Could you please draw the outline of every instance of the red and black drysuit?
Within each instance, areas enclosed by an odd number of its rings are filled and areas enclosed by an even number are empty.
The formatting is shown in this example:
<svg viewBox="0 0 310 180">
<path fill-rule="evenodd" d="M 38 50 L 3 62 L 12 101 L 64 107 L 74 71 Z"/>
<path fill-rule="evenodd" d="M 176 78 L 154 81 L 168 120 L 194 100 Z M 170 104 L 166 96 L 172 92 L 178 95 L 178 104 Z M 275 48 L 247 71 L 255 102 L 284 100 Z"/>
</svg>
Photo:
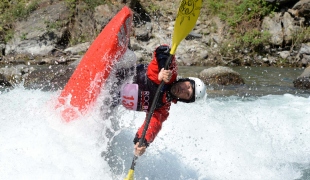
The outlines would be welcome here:
<svg viewBox="0 0 310 180">
<path fill-rule="evenodd" d="M 158 79 L 158 75 L 160 71 L 164 67 L 169 56 L 170 48 L 166 45 L 162 45 L 157 47 L 154 53 L 152 60 L 148 66 L 143 65 L 137 66 L 137 73 L 133 81 L 139 85 L 139 101 L 137 110 L 144 111 L 148 114 L 150 109 L 158 87 L 161 82 Z M 161 129 L 163 122 L 168 118 L 171 102 L 176 103 L 176 99 L 169 93 L 172 83 L 176 81 L 177 77 L 177 66 L 175 61 L 175 57 L 173 57 L 170 64 L 169 68 L 172 72 L 172 75 L 170 81 L 164 85 L 161 91 L 156 107 L 152 116 L 150 120 L 149 126 L 145 136 L 145 145 L 148 146 L 155 138 Z M 144 123 L 138 130 L 134 139 L 135 144 L 139 141 L 142 135 L 146 121 Z"/>
</svg>

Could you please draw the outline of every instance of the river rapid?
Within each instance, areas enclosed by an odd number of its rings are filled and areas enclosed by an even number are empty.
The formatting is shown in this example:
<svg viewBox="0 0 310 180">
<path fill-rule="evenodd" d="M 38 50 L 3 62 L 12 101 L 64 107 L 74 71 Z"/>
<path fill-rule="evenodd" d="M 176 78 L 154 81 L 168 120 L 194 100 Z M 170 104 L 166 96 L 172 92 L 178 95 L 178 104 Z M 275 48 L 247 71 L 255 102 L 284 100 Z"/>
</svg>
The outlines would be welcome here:
<svg viewBox="0 0 310 180">
<path fill-rule="evenodd" d="M 143 156 L 138 159 L 135 171 L 135 178 L 139 180 L 187 180 L 191 179 L 208 180 L 277 180 L 310 179 L 310 120 L 309 116 L 310 108 L 309 91 L 298 90 L 293 87 L 293 80 L 302 73 L 303 69 L 295 68 L 251 67 L 237 67 L 233 69 L 241 74 L 245 81 L 246 85 L 235 87 L 208 87 L 206 100 L 191 104 L 179 103 L 171 106 L 169 119 L 163 124 L 162 130 Z M 108 119 L 103 117 L 103 101 L 108 95 L 105 88 L 91 110 L 84 116 L 70 123 L 63 122 L 59 113 L 55 108 L 55 102 L 61 91 L 45 92 L 38 90 L 27 90 L 20 86 L 8 91 L 3 91 L 0 95 L 0 175 L 1 179 L 94 179 L 107 180 L 122 179 L 127 175 L 133 156 L 133 138 L 138 127 L 142 124 L 145 117 L 145 113 L 129 111 L 120 106 Z M 206 67 L 179 67 L 180 76 L 193 76 Z"/>
</svg>

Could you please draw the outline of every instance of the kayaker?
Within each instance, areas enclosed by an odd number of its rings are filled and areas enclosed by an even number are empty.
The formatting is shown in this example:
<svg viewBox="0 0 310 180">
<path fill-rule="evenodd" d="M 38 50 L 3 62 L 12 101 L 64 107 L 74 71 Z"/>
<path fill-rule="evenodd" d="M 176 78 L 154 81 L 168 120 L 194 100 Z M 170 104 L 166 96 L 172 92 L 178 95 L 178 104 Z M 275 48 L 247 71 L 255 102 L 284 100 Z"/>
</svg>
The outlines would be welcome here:
<svg viewBox="0 0 310 180">
<path fill-rule="evenodd" d="M 178 101 L 187 103 L 191 103 L 204 98 L 206 90 L 206 87 L 202 80 L 193 77 L 177 79 L 177 66 L 174 55 L 167 71 L 164 68 L 165 64 L 168 59 L 170 50 L 169 45 L 161 45 L 154 50 L 152 61 L 147 65 L 138 65 L 136 69 L 136 73 L 133 79 L 133 83 L 124 85 L 121 91 L 121 102 L 127 109 L 149 112 L 158 87 L 162 80 L 165 84 L 162 89 L 155 109 L 150 121 L 148 129 L 145 136 L 144 144 L 140 147 L 138 147 L 140 138 L 141 138 L 145 123 L 139 128 L 133 141 L 134 143 L 135 154 L 139 156 L 143 154 L 148 146 L 152 143 L 159 132 L 161 130 L 162 124 L 168 117 L 171 103 L 177 103 Z"/>
</svg>

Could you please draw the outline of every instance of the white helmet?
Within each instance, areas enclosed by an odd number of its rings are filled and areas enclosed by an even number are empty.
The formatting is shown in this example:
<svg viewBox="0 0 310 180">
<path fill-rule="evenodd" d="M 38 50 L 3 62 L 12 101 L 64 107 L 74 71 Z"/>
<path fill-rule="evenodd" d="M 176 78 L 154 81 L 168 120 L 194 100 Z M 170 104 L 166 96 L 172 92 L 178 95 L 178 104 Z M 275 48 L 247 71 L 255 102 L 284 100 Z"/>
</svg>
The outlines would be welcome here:
<svg viewBox="0 0 310 180">
<path fill-rule="evenodd" d="M 206 86 L 202 80 L 198 78 L 194 77 L 189 77 L 189 79 L 194 81 L 195 82 L 194 85 L 194 92 L 193 96 L 195 97 L 194 101 L 200 100 L 204 99 L 206 92 Z"/>
<path fill-rule="evenodd" d="M 187 81 L 191 81 L 190 82 L 193 88 L 193 94 L 191 98 L 189 99 L 185 99 L 177 98 L 177 100 L 183 102 L 188 103 L 195 102 L 195 101 L 204 99 L 206 92 L 206 86 L 201 79 L 194 77 L 189 77 L 187 78 L 182 78 L 178 79 L 175 83 Z"/>
</svg>

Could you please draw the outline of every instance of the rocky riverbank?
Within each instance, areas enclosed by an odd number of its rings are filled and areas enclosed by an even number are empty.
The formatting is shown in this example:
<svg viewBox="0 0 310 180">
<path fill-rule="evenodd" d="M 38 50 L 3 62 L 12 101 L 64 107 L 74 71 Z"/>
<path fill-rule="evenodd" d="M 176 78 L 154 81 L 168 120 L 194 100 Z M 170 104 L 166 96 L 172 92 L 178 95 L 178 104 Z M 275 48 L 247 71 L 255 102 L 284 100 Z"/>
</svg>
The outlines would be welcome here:
<svg viewBox="0 0 310 180">
<path fill-rule="evenodd" d="M 0 49 L 2 53 L 0 60 L 0 86 L 11 87 L 21 83 L 28 88 L 39 88 L 43 90 L 55 90 L 62 89 L 70 77 L 79 61 L 93 40 L 115 14 L 126 4 L 134 10 L 134 20 L 130 42 L 130 47 L 136 54 L 140 63 L 147 63 L 151 58 L 153 49 L 160 44 L 170 44 L 178 3 L 168 0 L 163 7 L 161 1 L 146 1 L 142 0 L 120 1 L 97 6 L 92 10 L 87 10 L 84 3 L 76 4 L 74 17 L 70 13 L 70 9 L 64 1 L 54 0 L 40 0 L 37 9 L 26 18 L 15 23 L 13 38 L 7 42 L 0 43 Z M 238 76 L 238 72 L 227 70 L 229 66 L 285 66 L 306 67 L 305 72 L 293 82 L 296 88 L 309 89 L 310 70 L 307 68 L 310 62 L 310 44 L 306 39 L 299 44 L 295 44 L 296 33 L 303 33 L 301 27 L 308 26 L 310 0 L 290 1 L 280 0 L 276 1 L 266 0 L 268 2 L 279 4 L 279 11 L 262 19 L 257 28 L 270 34 L 269 43 L 261 47 L 260 53 L 254 52 L 250 47 L 242 49 L 225 49 L 226 37 L 230 35 L 229 26 L 217 16 L 211 16 L 203 6 L 195 28 L 186 39 L 182 41 L 177 50 L 177 61 L 180 66 L 206 66 L 199 76 L 208 84 L 213 83 L 220 83 L 227 85 L 243 83 L 242 77 Z M 159 9 L 151 13 L 146 11 L 146 7 L 149 7 L 150 2 Z M 222 66 L 215 69 L 207 69 L 211 66 Z M 72 40 L 78 40 L 77 45 L 72 45 Z"/>
</svg>

